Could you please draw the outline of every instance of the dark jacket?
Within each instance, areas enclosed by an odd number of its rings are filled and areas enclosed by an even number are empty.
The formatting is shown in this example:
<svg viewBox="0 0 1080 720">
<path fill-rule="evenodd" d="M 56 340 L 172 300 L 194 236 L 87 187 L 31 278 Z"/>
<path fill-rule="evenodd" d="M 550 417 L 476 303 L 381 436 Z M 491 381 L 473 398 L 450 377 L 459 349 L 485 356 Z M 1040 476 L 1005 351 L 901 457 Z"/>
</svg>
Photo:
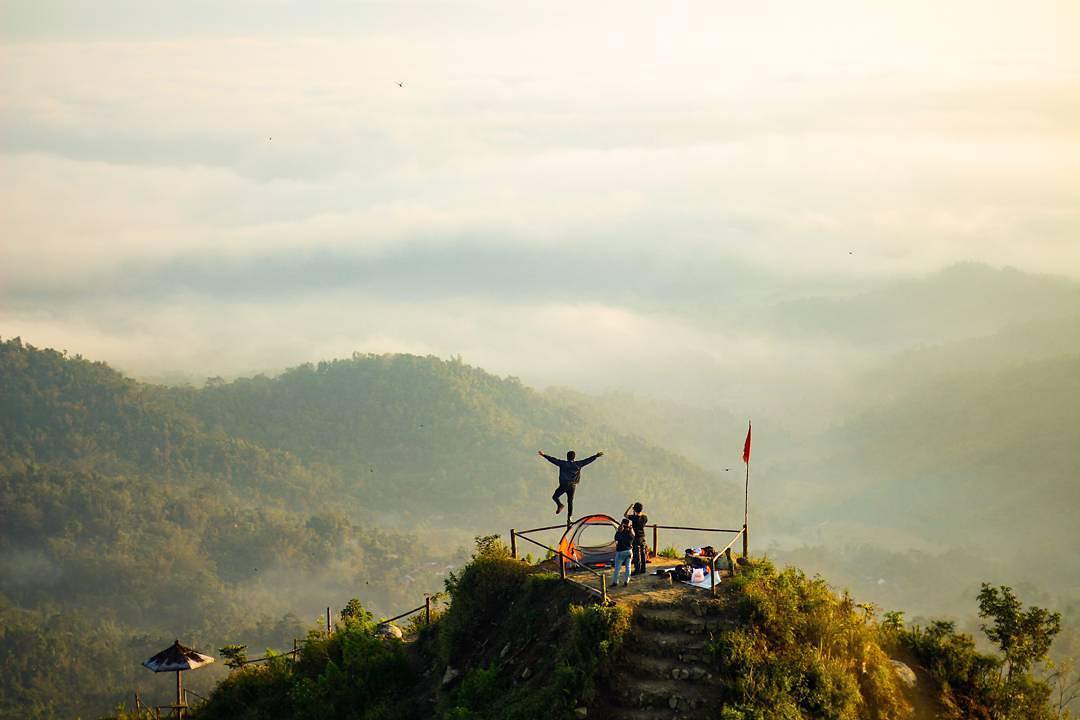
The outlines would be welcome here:
<svg viewBox="0 0 1080 720">
<path fill-rule="evenodd" d="M 559 485 L 577 485 L 580 480 L 580 469 L 597 459 L 598 454 L 592 456 L 581 460 L 568 460 L 560 459 L 544 454 L 543 457 L 553 464 L 560 468 L 559 475 Z"/>
<path fill-rule="evenodd" d="M 630 551 L 634 538 L 634 534 L 632 530 L 628 529 L 623 529 L 620 527 L 616 532 L 614 537 L 616 544 L 616 551 Z"/>
<path fill-rule="evenodd" d="M 647 514 L 643 513 L 638 514 L 625 515 L 631 522 L 635 534 L 635 538 L 639 543 L 643 543 L 645 538 L 645 529 L 648 522 Z"/>
</svg>

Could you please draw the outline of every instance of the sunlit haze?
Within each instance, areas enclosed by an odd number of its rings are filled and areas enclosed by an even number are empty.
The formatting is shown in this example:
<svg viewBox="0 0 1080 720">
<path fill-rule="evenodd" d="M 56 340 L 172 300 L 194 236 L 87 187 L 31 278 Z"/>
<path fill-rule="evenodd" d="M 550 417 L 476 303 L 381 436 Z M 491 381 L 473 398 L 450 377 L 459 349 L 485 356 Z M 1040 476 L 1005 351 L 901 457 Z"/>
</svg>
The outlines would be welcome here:
<svg viewBox="0 0 1080 720">
<path fill-rule="evenodd" d="M 452 356 L 535 383 L 659 392 L 665 383 L 647 381 L 679 359 L 684 397 L 698 397 L 720 373 L 759 372 L 795 352 L 824 370 L 851 349 L 786 339 L 735 320 L 743 309 L 795 297 L 855 291 L 889 279 L 925 275 L 965 260 L 1080 278 L 1080 92 L 1079 5 L 1068 1 L 991 3 L 754 2 L 655 3 L 288 3 L 2 2 L 0 25 L 0 333 L 87 354 L 142 376 L 238 374 L 360 352 L 404 351 Z"/>
</svg>

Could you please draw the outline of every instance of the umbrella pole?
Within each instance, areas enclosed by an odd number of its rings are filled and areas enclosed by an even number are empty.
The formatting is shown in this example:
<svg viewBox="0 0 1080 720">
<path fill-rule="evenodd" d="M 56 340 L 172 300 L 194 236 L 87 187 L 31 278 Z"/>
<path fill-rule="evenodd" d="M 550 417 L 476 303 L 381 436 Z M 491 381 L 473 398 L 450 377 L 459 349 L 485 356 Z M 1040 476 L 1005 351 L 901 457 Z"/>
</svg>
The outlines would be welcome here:
<svg viewBox="0 0 1080 720">
<path fill-rule="evenodd" d="M 182 701 L 182 683 L 181 672 L 177 670 L 176 675 L 177 701 L 176 700 L 177 708 L 177 717 L 182 720 L 183 716 Z"/>
</svg>

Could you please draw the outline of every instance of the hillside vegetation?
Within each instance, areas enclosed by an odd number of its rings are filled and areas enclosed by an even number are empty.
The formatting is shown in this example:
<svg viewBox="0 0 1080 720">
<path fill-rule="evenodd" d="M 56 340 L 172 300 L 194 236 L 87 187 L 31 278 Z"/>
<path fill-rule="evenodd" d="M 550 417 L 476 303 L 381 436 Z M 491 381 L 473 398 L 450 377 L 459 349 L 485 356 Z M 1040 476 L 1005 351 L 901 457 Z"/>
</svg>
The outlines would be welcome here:
<svg viewBox="0 0 1080 720">
<path fill-rule="evenodd" d="M 255 648 L 289 646 L 335 598 L 360 594 L 374 611 L 394 615 L 440 587 L 445 568 L 464 558 L 456 539 L 476 529 L 498 529 L 517 521 L 542 523 L 551 517 L 555 473 L 534 452 L 605 449 L 605 457 L 586 471 L 577 506 L 616 513 L 634 498 L 672 498 L 656 505 L 675 519 L 695 515 L 689 498 L 713 478 L 691 463 L 633 437 L 595 429 L 571 410 L 545 399 L 513 379 L 499 379 L 464 364 L 409 356 L 366 356 L 292 369 L 279 377 L 209 383 L 205 388 L 171 388 L 135 382 L 102 364 L 13 341 L 0 342 L 0 668 L 0 718 L 49 718 L 104 711 L 137 687 L 167 697 L 167 679 L 151 676 L 138 664 L 177 638 L 206 649 L 237 641 Z M 194 678 L 198 690 L 224 671 L 214 666 Z"/>
<path fill-rule="evenodd" d="M 715 600 L 698 590 L 660 591 L 652 601 L 600 606 L 553 574 L 511 559 L 505 546 L 489 536 L 480 539 L 473 560 L 447 582 L 452 604 L 431 626 L 418 627 L 410 642 L 378 638 L 371 616 L 354 602 L 328 637 L 322 629 L 310 633 L 296 662 L 282 658 L 233 672 L 196 714 L 197 720 L 259 720 L 425 718 L 444 720 L 512 720 L 628 717 L 645 720 L 676 716 L 693 720 L 916 720 L 980 718 L 1003 720 L 1055 718 L 1049 685 L 1031 676 L 1032 666 L 1043 658 L 1057 630 L 1059 618 L 1038 607 L 1024 608 L 1009 588 L 984 587 L 978 598 L 989 638 L 1002 645 L 1002 655 L 979 652 L 972 639 L 942 620 L 925 627 L 905 624 L 900 613 L 888 613 L 881 623 L 873 609 L 792 568 L 778 572 L 767 562 L 748 563 Z M 670 637 L 670 676 L 658 676 L 648 654 Z M 898 655 L 916 671 L 893 662 Z"/>
</svg>

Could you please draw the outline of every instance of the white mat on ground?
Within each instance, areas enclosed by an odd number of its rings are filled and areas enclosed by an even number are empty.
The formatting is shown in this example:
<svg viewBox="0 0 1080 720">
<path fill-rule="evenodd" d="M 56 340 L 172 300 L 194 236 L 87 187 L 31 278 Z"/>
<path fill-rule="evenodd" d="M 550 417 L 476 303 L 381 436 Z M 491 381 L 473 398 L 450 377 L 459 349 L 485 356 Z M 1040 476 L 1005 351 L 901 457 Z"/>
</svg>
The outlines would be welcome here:
<svg viewBox="0 0 1080 720">
<path fill-rule="evenodd" d="M 706 589 L 710 589 L 711 586 L 707 574 L 700 580 L 695 582 L 693 581 L 682 581 L 683 583 L 697 588 Z M 718 585 L 721 583 L 721 576 L 719 572 L 714 572 L 714 576 L 715 584 Z"/>
</svg>

